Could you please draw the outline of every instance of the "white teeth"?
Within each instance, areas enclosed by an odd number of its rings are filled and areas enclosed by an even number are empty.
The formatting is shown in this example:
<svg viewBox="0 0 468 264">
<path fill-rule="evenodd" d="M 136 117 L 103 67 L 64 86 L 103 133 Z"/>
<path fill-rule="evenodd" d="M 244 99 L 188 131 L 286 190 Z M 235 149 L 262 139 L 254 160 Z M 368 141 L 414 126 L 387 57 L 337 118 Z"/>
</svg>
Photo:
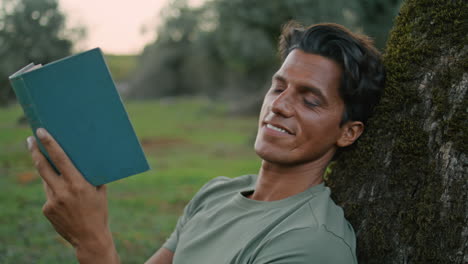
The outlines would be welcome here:
<svg viewBox="0 0 468 264">
<path fill-rule="evenodd" d="M 289 133 L 287 131 L 281 128 L 274 126 L 270 124 L 267 124 L 267 127 L 274 130 L 285 133 Z"/>
</svg>

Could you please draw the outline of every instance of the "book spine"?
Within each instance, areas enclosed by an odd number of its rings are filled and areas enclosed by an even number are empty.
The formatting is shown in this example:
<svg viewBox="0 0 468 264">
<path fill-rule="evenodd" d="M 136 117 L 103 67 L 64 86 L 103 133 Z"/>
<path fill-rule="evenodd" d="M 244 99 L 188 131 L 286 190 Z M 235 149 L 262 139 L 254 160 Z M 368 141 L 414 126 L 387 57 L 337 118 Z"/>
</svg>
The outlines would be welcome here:
<svg viewBox="0 0 468 264">
<path fill-rule="evenodd" d="M 59 174 L 59 172 L 56 166 L 51 160 L 49 155 L 46 150 L 37 137 L 35 132 L 39 127 L 46 128 L 44 123 L 42 122 L 37 110 L 33 99 L 31 96 L 27 85 L 22 77 L 16 77 L 10 80 L 14 91 L 27 119 L 36 141 L 39 148 L 51 165 L 55 172 Z"/>
<path fill-rule="evenodd" d="M 18 77 L 11 80 L 12 87 L 21 106 L 33 132 L 35 134 L 36 129 L 44 126 L 38 114 L 33 100 L 32 99 L 27 86 L 22 77 Z"/>
</svg>

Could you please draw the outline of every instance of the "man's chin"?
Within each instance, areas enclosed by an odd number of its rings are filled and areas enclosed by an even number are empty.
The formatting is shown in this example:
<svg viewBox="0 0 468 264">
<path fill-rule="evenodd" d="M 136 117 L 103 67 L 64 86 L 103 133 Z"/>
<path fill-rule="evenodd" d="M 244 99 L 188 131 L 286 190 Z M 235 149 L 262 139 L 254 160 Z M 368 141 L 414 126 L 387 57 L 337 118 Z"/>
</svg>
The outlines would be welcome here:
<svg viewBox="0 0 468 264">
<path fill-rule="evenodd" d="M 255 150 L 256 153 L 263 161 L 279 165 L 286 166 L 293 166 L 297 164 L 291 156 L 283 150 L 275 150 L 271 149 L 259 148 L 256 145 Z"/>
</svg>

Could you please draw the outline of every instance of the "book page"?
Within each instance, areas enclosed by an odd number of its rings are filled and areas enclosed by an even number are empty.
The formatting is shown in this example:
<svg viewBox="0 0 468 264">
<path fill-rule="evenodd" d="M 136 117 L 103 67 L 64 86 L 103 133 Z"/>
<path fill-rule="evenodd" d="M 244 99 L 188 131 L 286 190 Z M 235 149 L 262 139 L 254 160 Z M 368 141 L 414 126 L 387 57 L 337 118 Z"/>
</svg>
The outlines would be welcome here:
<svg viewBox="0 0 468 264">
<path fill-rule="evenodd" d="M 34 70 L 38 68 L 42 67 L 42 64 L 38 64 L 36 65 L 33 63 L 31 63 L 22 68 L 21 69 L 10 76 L 9 77 L 10 79 L 15 77 L 16 76 L 20 74 Z"/>
</svg>

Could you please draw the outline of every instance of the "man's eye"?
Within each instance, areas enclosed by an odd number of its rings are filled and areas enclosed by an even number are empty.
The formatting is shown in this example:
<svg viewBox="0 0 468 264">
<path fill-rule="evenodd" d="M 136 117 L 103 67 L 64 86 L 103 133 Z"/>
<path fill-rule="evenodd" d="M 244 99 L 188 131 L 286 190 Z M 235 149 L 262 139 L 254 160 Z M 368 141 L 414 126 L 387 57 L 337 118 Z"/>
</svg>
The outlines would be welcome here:
<svg viewBox="0 0 468 264">
<path fill-rule="evenodd" d="M 281 85 L 275 84 L 272 88 L 272 92 L 276 94 L 282 93 L 283 92 L 285 88 Z"/>
<path fill-rule="evenodd" d="M 277 93 L 281 93 L 285 90 L 281 88 L 276 88 L 272 90 L 274 91 L 272 92 Z"/>
<path fill-rule="evenodd" d="M 313 101 L 309 101 L 305 99 L 304 98 L 304 103 L 309 107 L 315 107 L 319 106 L 319 103 Z"/>
</svg>

